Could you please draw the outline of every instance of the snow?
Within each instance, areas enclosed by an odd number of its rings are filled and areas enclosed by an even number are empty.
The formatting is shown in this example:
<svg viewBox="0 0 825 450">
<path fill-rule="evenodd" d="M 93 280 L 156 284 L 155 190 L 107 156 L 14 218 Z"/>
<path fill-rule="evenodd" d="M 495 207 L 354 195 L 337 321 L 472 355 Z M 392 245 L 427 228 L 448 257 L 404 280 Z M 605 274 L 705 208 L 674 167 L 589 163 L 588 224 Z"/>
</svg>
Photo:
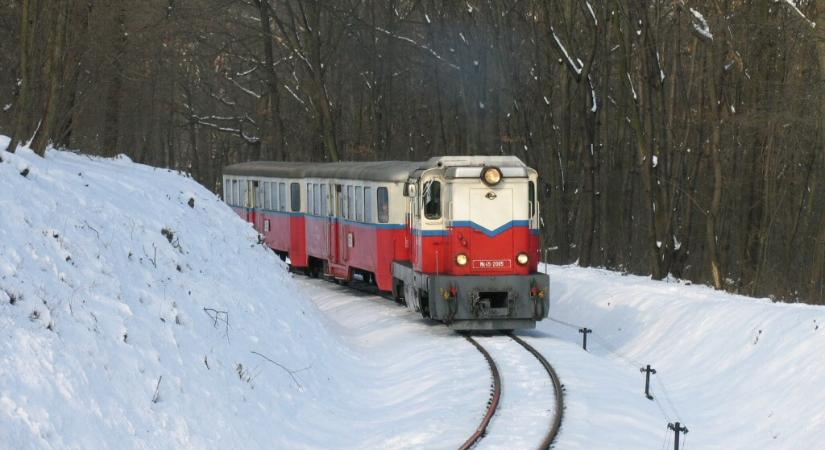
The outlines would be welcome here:
<svg viewBox="0 0 825 450">
<path fill-rule="evenodd" d="M 556 34 L 552 26 L 550 28 L 552 36 L 558 47 L 561 51 L 569 67 L 573 69 L 577 74 L 581 74 L 583 69 L 583 65 L 577 64 L 577 62 L 572 59 L 567 50 L 559 38 Z"/>
<path fill-rule="evenodd" d="M 690 286 L 683 282 L 658 282 L 645 277 L 627 276 L 603 270 L 548 266 L 551 279 L 551 318 L 573 325 L 569 326 L 550 320 L 542 322 L 530 343 L 543 346 L 567 387 L 566 402 L 571 413 L 566 418 L 557 448 L 661 448 L 667 422 L 679 421 L 690 429 L 687 448 L 718 449 L 741 448 L 779 449 L 822 448 L 817 432 L 825 423 L 821 405 L 825 402 L 825 391 L 819 386 L 825 366 L 825 357 L 821 350 L 825 344 L 825 307 L 778 303 L 719 292 L 704 286 Z M 559 340 L 581 345 L 580 325 L 595 330 L 588 337 L 588 351 L 593 364 L 582 368 L 583 360 L 560 358 L 555 352 Z M 600 366 L 611 366 L 600 382 L 610 384 L 617 392 L 597 393 L 588 373 Z M 658 371 L 651 379 L 654 402 L 643 398 L 644 375 L 638 369 L 648 364 Z M 600 408 L 613 408 L 621 401 L 624 417 L 612 417 Z M 600 431 L 614 440 L 584 435 L 596 423 Z M 610 433 L 601 428 L 625 423 L 636 431 L 623 430 Z M 580 410 L 588 411 L 587 426 L 570 417 Z M 624 390 L 636 396 L 631 400 L 619 394 Z M 572 442 L 572 436 L 580 433 L 582 441 Z"/>
<path fill-rule="evenodd" d="M 629 73 L 626 73 L 626 75 L 628 82 L 634 101 L 638 99 L 632 79 Z"/>
<path fill-rule="evenodd" d="M 809 19 L 805 15 L 799 8 L 793 0 L 775 0 L 775 2 L 782 2 L 787 5 L 803 20 L 812 28 L 816 28 L 816 23 Z"/>
<path fill-rule="evenodd" d="M 300 280 L 295 280 L 273 252 L 258 244 L 258 235 L 215 196 L 190 179 L 174 172 L 135 164 L 126 158 L 104 159 L 51 150 L 42 159 L 23 147 L 15 155 L 3 152 L 0 175 L 0 448 L 397 448 L 456 448 L 477 425 L 489 393 L 489 375 L 481 355 L 446 328 L 409 320 L 383 321 L 375 317 L 361 317 L 365 330 L 353 337 L 319 311 Z M 332 297 L 344 297 L 366 308 L 350 294 L 332 292 Z M 0 137 L 0 149 L 9 141 Z"/>
<path fill-rule="evenodd" d="M 590 1 L 586 1 L 585 3 L 589 13 L 593 21 L 595 27 L 598 27 L 598 21 L 595 13 L 592 7 L 589 2 Z"/>
<path fill-rule="evenodd" d="M 693 26 L 695 31 L 705 38 L 709 40 L 713 40 L 713 36 L 711 32 L 708 24 L 704 16 L 700 12 L 693 8 L 689 8 L 689 9 L 693 16 Z"/>
<path fill-rule="evenodd" d="M 0 448 L 456 448 L 476 429 L 489 399 L 490 375 L 483 357 L 459 335 L 382 298 L 289 274 L 272 252 L 258 244 L 258 234 L 212 194 L 182 174 L 135 164 L 124 157 L 104 159 L 51 150 L 42 159 L 23 147 L 16 154 L 0 153 L 0 425 Z M 565 418 L 555 447 L 559 449 L 657 449 L 673 447 L 667 424 L 678 421 L 689 428 L 686 448 L 821 448 L 818 433 L 825 423 L 825 391 L 818 385 L 825 368 L 825 308 L 736 296 L 672 279 L 662 282 L 595 269 L 547 266 L 551 277 L 551 317 L 520 335 L 550 359 L 565 388 Z M 505 336 L 478 337 L 498 362 L 504 380 L 501 405 L 478 449 L 533 448 L 540 442 L 553 413 L 552 390 L 541 366 Z M 644 375 L 638 370 L 649 363 L 657 372 L 651 379 L 653 402 L 643 396 Z M 581 327 L 591 328 L 587 351 L 581 349 Z"/>
</svg>

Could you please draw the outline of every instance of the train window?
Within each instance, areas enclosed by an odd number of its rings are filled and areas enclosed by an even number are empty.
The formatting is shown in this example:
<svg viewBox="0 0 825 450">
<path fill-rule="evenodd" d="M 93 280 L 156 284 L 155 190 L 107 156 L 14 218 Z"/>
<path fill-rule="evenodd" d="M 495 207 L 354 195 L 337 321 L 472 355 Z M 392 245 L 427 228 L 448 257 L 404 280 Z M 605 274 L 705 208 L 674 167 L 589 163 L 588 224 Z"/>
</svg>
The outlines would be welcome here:
<svg viewBox="0 0 825 450">
<path fill-rule="evenodd" d="M 279 210 L 282 211 L 286 211 L 286 192 L 285 183 L 280 181 L 279 186 Z"/>
<path fill-rule="evenodd" d="M 247 207 L 249 206 L 248 197 L 248 182 L 245 180 L 241 180 L 239 183 L 240 187 L 239 206 Z"/>
<path fill-rule="evenodd" d="M 321 185 L 315 183 L 314 192 L 315 196 L 314 205 L 314 213 L 317 215 L 323 215 L 322 211 L 322 207 L 324 202 L 322 198 L 321 191 Z"/>
<path fill-rule="evenodd" d="M 323 183 L 321 186 L 321 206 L 322 204 L 321 215 L 324 216 L 329 215 L 329 206 L 328 185 Z"/>
<path fill-rule="evenodd" d="M 291 183 L 290 187 L 291 207 L 291 211 L 296 212 L 300 212 L 300 185 L 297 183 Z"/>
<path fill-rule="evenodd" d="M 347 218 L 348 210 L 347 205 L 346 192 L 346 188 L 339 186 L 340 190 L 339 193 L 339 197 L 341 204 L 339 213 L 342 218 Z"/>
<path fill-rule="evenodd" d="M 424 206 L 424 213 L 426 218 L 432 220 L 441 219 L 441 183 L 438 181 L 431 181 L 425 185 L 423 194 Z"/>
<path fill-rule="evenodd" d="M 335 206 L 337 210 L 336 214 L 340 217 L 344 217 L 344 212 L 345 204 L 343 196 L 343 189 L 341 185 L 335 185 Z"/>
<path fill-rule="evenodd" d="M 270 201 L 270 209 L 273 210 L 277 210 L 277 183 L 275 182 L 271 182 L 270 184 L 269 182 L 270 195 L 269 193 Z"/>
<path fill-rule="evenodd" d="M 354 204 L 354 186 L 347 186 L 347 196 L 346 200 L 347 206 L 347 218 L 351 220 L 355 217 Z"/>
<path fill-rule="evenodd" d="M 363 197 L 364 201 L 364 221 L 368 223 L 372 223 L 372 205 L 370 201 L 371 199 L 371 187 L 364 187 L 364 193 Z"/>
<path fill-rule="evenodd" d="M 232 204 L 236 206 L 240 206 L 240 184 L 238 180 L 232 180 L 232 188 L 233 192 L 232 199 Z"/>
<path fill-rule="evenodd" d="M 313 214 L 314 212 L 313 208 L 314 206 L 314 193 L 313 189 L 314 187 L 312 183 L 307 183 L 307 214 Z"/>
<path fill-rule="evenodd" d="M 388 223 L 389 215 L 388 195 L 388 191 L 386 187 L 379 187 L 377 190 L 378 219 L 379 223 Z"/>
<path fill-rule="evenodd" d="M 228 180 L 224 180 L 223 187 L 223 198 L 226 203 L 230 203 L 231 186 Z"/>
<path fill-rule="evenodd" d="M 357 186 L 355 189 L 356 216 L 356 221 L 363 221 L 363 211 L 364 207 L 363 196 L 363 187 Z"/>
<path fill-rule="evenodd" d="M 258 199 L 257 198 L 258 187 L 259 185 L 258 181 L 249 181 L 249 196 L 248 207 L 253 208 L 257 206 Z"/>
<path fill-rule="evenodd" d="M 533 181 L 528 181 L 528 197 L 529 217 L 534 217 L 536 212 L 535 203 L 535 185 Z"/>
</svg>

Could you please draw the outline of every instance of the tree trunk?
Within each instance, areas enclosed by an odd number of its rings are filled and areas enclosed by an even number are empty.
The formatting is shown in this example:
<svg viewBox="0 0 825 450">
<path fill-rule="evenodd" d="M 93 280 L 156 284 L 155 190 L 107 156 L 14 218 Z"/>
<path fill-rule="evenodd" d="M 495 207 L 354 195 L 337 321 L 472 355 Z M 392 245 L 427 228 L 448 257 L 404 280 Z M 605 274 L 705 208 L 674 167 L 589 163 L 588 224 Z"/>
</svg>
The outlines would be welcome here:
<svg viewBox="0 0 825 450">
<path fill-rule="evenodd" d="M 31 145 L 36 154 L 43 156 L 48 144 L 54 140 L 54 135 L 58 113 L 60 106 L 59 98 L 64 86 L 63 69 L 68 11 L 70 4 L 69 0 L 55 0 L 49 9 L 49 13 L 55 15 L 55 20 L 49 34 L 47 52 L 49 53 L 44 71 L 44 75 L 49 85 L 44 112 L 40 127 Z"/>
<path fill-rule="evenodd" d="M 283 160 L 286 145 L 284 124 L 280 111 L 279 81 L 275 66 L 274 51 L 273 47 L 272 10 L 269 0 L 256 0 L 260 12 L 262 37 L 264 52 L 265 71 L 267 82 L 267 89 L 268 93 L 267 106 L 269 124 L 264 126 L 264 132 L 262 148 L 268 159 Z"/>
<path fill-rule="evenodd" d="M 717 66 L 721 59 L 716 57 L 716 52 L 711 51 L 708 69 L 710 73 L 709 80 L 709 107 L 712 112 L 711 137 L 707 151 L 710 157 L 710 163 L 712 168 L 714 181 L 710 207 L 706 216 L 706 243 L 708 247 L 708 254 L 711 274 L 715 290 L 723 290 L 723 275 L 719 255 L 719 240 L 717 228 L 717 222 L 720 212 L 722 193 L 722 168 L 720 152 L 721 150 L 722 104 L 719 93 L 721 86 L 721 78 L 725 75 Z"/>
<path fill-rule="evenodd" d="M 114 43 L 114 50 L 112 56 L 112 64 L 111 77 L 107 91 L 102 144 L 104 155 L 113 156 L 118 155 L 118 145 L 120 133 L 120 110 L 123 81 L 124 63 L 123 61 L 128 38 L 125 22 L 125 5 L 117 4 L 116 22 L 117 36 Z"/>
<path fill-rule="evenodd" d="M 30 137 L 32 132 L 32 117 L 34 113 L 34 95 L 33 56 L 32 51 L 36 29 L 35 25 L 38 7 L 38 0 L 22 0 L 21 11 L 19 58 L 20 74 L 20 89 L 17 104 L 14 130 L 7 148 L 7 152 L 15 152 L 19 144 Z"/>
</svg>

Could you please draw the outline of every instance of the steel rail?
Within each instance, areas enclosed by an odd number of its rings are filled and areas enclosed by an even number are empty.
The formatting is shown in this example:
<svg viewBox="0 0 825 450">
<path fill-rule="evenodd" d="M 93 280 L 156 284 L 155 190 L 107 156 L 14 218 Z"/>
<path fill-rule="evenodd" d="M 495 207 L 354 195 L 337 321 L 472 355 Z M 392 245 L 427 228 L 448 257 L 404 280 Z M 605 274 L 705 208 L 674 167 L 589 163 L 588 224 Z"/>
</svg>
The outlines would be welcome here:
<svg viewBox="0 0 825 450">
<path fill-rule="evenodd" d="M 464 337 L 483 355 L 489 366 L 493 380 L 491 396 L 488 402 L 487 410 L 480 424 L 473 434 L 458 448 L 461 450 L 467 450 L 476 444 L 486 434 L 487 428 L 498 407 L 501 394 L 501 378 L 497 367 L 494 361 L 488 352 L 475 340 L 470 336 L 465 334 Z"/>
<path fill-rule="evenodd" d="M 533 347 L 517 336 L 511 335 L 509 337 L 519 344 L 538 359 L 550 377 L 553 383 L 555 395 L 555 414 L 549 431 L 546 435 L 539 448 L 543 450 L 550 449 L 558 434 L 562 422 L 564 407 L 562 385 L 560 379 L 552 366 L 541 353 L 540 353 Z"/>
<path fill-rule="evenodd" d="M 458 449 L 465 450 L 472 448 L 486 435 L 488 426 L 496 412 L 501 399 L 501 377 L 497 365 L 487 350 L 468 334 L 461 333 L 463 337 L 473 345 L 483 356 L 487 362 L 491 372 L 492 378 L 491 395 L 488 401 L 486 413 L 478 427 L 474 432 Z M 552 366 L 543 355 L 533 347 L 517 336 L 508 333 L 504 333 L 534 356 L 544 368 L 552 381 L 555 395 L 555 412 L 550 429 L 538 449 L 549 450 L 557 437 L 562 422 L 564 406 L 562 385 L 560 379 Z M 382 297 L 387 299 L 394 300 L 392 296 L 380 291 L 375 287 L 362 282 L 356 282 L 346 283 L 350 289 L 366 294 Z"/>
</svg>

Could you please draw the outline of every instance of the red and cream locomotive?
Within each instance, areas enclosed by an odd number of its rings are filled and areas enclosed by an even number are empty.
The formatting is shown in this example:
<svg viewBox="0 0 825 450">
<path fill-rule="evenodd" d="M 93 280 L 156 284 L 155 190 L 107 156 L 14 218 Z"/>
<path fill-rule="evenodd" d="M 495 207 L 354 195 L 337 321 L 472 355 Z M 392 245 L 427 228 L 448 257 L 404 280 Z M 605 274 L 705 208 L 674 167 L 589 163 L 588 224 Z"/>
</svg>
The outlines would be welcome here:
<svg viewBox="0 0 825 450">
<path fill-rule="evenodd" d="M 548 276 L 537 271 L 540 253 L 539 232 L 539 206 L 536 195 L 537 173 L 513 156 L 444 156 L 421 162 L 361 162 L 323 163 L 247 162 L 226 167 L 223 174 L 224 200 L 261 233 L 267 245 L 284 257 L 289 257 L 292 266 L 316 276 L 320 274 L 347 282 L 355 275 L 374 282 L 381 291 L 391 291 L 412 310 L 461 330 L 492 330 L 532 328 L 549 313 Z"/>
</svg>

